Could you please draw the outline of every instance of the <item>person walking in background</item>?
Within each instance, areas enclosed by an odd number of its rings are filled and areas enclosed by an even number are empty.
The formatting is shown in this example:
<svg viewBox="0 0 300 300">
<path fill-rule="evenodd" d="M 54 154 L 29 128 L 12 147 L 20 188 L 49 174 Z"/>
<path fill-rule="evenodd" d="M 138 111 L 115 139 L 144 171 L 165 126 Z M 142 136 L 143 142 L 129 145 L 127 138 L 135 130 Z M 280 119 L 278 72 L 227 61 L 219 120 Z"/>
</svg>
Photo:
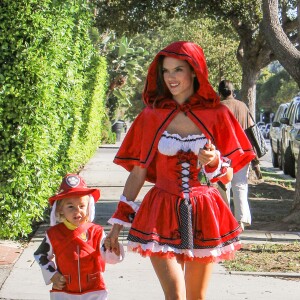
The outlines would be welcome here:
<svg viewBox="0 0 300 300">
<path fill-rule="evenodd" d="M 234 173 L 232 181 L 228 183 L 225 187 L 226 191 L 221 187 L 218 188 L 223 198 L 228 204 L 230 207 L 230 193 L 232 189 L 234 208 L 234 214 L 236 218 L 240 223 L 243 230 L 245 226 L 251 225 L 251 213 L 248 200 L 248 178 L 249 164 L 246 164 L 242 169 L 235 173 Z M 254 124 L 250 116 L 249 110 L 245 103 L 236 99 L 234 93 L 234 87 L 232 83 L 228 80 L 222 80 L 219 84 L 218 91 L 221 97 L 221 103 L 227 106 L 236 118 L 244 130 Z M 251 163 L 254 165 L 260 164 L 256 157 Z"/>
<path fill-rule="evenodd" d="M 143 94 L 143 100 L 146 106 L 132 124 L 114 160 L 116 164 L 120 165 L 130 172 L 116 211 L 109 221 L 113 226 L 106 239 L 109 249 L 113 249 L 118 242 L 118 236 L 124 225 L 130 227 L 128 238 L 128 249 L 149 257 L 165 294 L 165 299 L 180 300 L 189 300 L 204 299 L 211 274 L 213 262 L 231 258 L 240 247 L 238 236 L 242 230 L 216 188 L 209 184 L 201 184 L 198 179 L 199 172 L 203 173 L 211 183 L 220 180 L 225 184 L 233 177 L 229 167 L 229 160 L 234 171 L 240 170 L 252 160 L 255 154 L 242 128 L 227 108 L 220 104 L 219 96 L 213 89 L 208 80 L 208 73 L 204 53 L 197 44 L 181 41 L 171 44 L 157 54 L 149 68 Z M 140 206 L 134 202 L 145 180 L 156 184 L 144 198 Z"/>
<path fill-rule="evenodd" d="M 46 284 L 54 284 L 50 293 L 50 299 L 55 300 L 69 300 L 73 299 L 90 300 L 107 300 L 107 292 L 103 278 L 103 274 L 105 267 L 105 263 L 110 263 L 114 264 L 122 261 L 124 257 L 124 253 L 123 246 L 118 243 L 115 244 L 113 251 L 106 251 L 104 246 L 105 232 L 101 226 L 92 223 L 95 215 L 95 202 L 100 198 L 100 190 L 87 188 L 83 178 L 76 174 L 69 174 L 64 177 L 59 190 L 57 194 L 49 198 L 49 202 L 52 207 L 50 218 L 50 222 L 51 228 L 47 231 L 46 236 L 39 247 L 34 254 L 35 259 L 41 268 L 44 279 Z M 55 264 L 53 260 L 55 257 Z"/>
</svg>

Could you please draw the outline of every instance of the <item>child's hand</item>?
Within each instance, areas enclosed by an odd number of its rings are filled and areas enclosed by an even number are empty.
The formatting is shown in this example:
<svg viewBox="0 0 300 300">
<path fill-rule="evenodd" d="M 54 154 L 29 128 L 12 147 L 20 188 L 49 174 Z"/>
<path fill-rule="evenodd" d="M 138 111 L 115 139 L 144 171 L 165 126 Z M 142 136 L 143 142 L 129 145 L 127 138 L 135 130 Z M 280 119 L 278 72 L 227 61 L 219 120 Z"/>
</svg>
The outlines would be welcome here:
<svg viewBox="0 0 300 300">
<path fill-rule="evenodd" d="M 110 252 L 114 251 L 115 253 L 115 248 L 116 250 L 119 246 L 118 243 L 118 239 L 121 229 L 122 231 L 123 226 L 118 224 L 114 224 L 112 228 L 106 237 L 104 241 L 104 245 L 107 251 L 108 249 Z"/>
<path fill-rule="evenodd" d="M 112 250 L 111 247 L 111 238 L 110 237 L 106 237 L 104 241 L 104 244 L 106 251 L 111 251 Z"/>
<path fill-rule="evenodd" d="M 113 243 L 111 237 L 106 237 L 104 241 L 104 243 L 105 249 L 111 252 L 114 252 L 118 257 L 120 254 L 120 246 L 118 241 L 113 241 Z"/>
<path fill-rule="evenodd" d="M 120 245 L 118 242 L 112 250 L 113 250 L 113 252 L 117 255 L 115 256 L 120 256 Z"/>
<path fill-rule="evenodd" d="M 56 273 L 55 273 L 51 279 L 51 281 L 53 284 L 53 289 L 61 290 L 65 287 L 66 283 L 66 280 L 63 275 L 58 272 Z"/>
</svg>

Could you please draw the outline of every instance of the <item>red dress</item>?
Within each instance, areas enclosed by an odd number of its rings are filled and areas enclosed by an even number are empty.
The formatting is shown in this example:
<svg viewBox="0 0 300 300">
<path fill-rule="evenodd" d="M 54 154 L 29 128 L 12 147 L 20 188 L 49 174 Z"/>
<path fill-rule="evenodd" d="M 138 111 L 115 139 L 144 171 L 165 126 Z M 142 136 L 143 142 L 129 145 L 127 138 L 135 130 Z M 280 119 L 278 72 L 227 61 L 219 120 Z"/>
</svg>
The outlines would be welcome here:
<svg viewBox="0 0 300 300">
<path fill-rule="evenodd" d="M 242 231 L 228 207 L 223 201 L 217 189 L 200 184 L 197 177 L 199 172 L 196 168 L 196 158 L 199 150 L 209 138 L 224 158 L 231 161 L 231 165 L 235 172 L 241 169 L 255 157 L 252 147 L 240 125 L 231 112 L 224 106 L 208 81 L 208 74 L 203 51 L 199 46 L 188 42 L 176 42 L 159 52 L 150 65 L 143 94 L 143 100 L 146 106 L 134 121 L 113 161 L 120 165 L 130 172 L 136 165 L 147 169 L 146 180 L 156 184 L 145 197 L 133 220 L 129 235 L 129 249 L 139 252 L 143 255 L 179 256 L 187 260 L 195 259 L 204 262 L 209 262 L 229 258 L 240 246 L 237 235 Z M 194 70 L 198 87 L 194 94 L 181 105 L 174 101 L 169 91 L 165 89 L 162 94 L 158 92 L 163 89 L 157 86 L 160 56 L 166 56 L 187 61 Z M 199 139 L 197 148 L 192 141 L 187 143 L 177 136 L 177 141 L 182 147 L 168 147 L 173 153 L 164 150 L 164 139 L 171 141 L 173 137 L 168 137 L 167 128 L 174 118 L 180 111 L 192 120 L 203 134 L 202 136 L 192 136 L 191 139 Z M 127 225 L 130 220 L 129 216 L 133 210 L 129 203 L 120 202 L 117 210 L 109 222 Z"/>
<path fill-rule="evenodd" d="M 186 138 L 181 138 L 177 135 L 170 135 L 165 131 L 158 146 L 159 151 L 156 155 L 156 161 L 157 167 L 156 171 L 157 177 L 155 185 L 146 195 L 133 221 L 128 238 L 129 242 L 128 249 L 139 252 L 143 255 L 179 256 L 186 260 L 196 259 L 202 262 L 210 262 L 230 258 L 235 250 L 241 248 L 237 237 L 241 230 L 230 210 L 221 197 L 217 189 L 200 183 L 198 177 L 199 171 L 196 167 L 197 155 L 200 147 L 203 147 L 207 140 L 204 136 L 190 136 Z"/>
</svg>

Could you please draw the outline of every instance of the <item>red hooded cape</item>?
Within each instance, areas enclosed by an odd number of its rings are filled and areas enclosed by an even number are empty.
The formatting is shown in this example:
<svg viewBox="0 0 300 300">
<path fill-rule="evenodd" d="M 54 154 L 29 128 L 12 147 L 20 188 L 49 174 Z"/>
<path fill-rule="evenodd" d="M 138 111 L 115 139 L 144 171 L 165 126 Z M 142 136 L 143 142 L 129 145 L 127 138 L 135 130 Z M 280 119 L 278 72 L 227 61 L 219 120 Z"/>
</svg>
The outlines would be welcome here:
<svg viewBox="0 0 300 300">
<path fill-rule="evenodd" d="M 243 130 L 238 122 L 226 106 L 220 103 L 220 99 L 208 81 L 208 73 L 205 58 L 202 49 L 198 46 L 189 42 L 175 42 L 158 53 L 151 64 L 149 68 L 143 95 L 143 100 L 147 107 L 139 114 L 131 126 L 114 160 L 115 163 L 123 166 L 126 170 L 131 171 L 136 164 L 147 169 L 146 181 L 155 182 L 156 178 L 156 172 L 155 155 L 161 135 L 175 116 L 182 111 L 196 124 L 203 133 L 216 147 L 221 152 L 222 156 L 229 158 L 235 173 L 252 160 L 255 156 L 253 149 Z M 179 59 L 186 60 L 193 68 L 200 85 L 198 89 L 183 105 L 179 105 L 176 101 L 172 99 L 171 94 L 162 95 L 158 95 L 157 91 L 158 61 L 160 56 L 167 56 Z"/>
</svg>

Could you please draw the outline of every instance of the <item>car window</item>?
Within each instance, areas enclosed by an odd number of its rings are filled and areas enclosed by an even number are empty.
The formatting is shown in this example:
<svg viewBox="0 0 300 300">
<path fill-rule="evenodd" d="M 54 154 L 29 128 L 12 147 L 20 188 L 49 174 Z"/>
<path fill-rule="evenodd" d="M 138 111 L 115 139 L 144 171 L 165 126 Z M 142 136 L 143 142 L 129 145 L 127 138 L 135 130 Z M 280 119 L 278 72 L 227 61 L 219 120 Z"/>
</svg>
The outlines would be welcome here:
<svg viewBox="0 0 300 300">
<path fill-rule="evenodd" d="M 298 103 L 296 107 L 296 118 L 295 122 L 298 123 L 300 123 L 300 103 Z"/>
<path fill-rule="evenodd" d="M 298 103 L 295 102 L 292 108 L 291 117 L 291 124 L 295 124 L 293 123 L 297 122 L 297 111 Z"/>
<path fill-rule="evenodd" d="M 278 109 L 274 118 L 274 121 L 279 121 L 282 115 L 282 112 L 284 108 L 283 108 L 281 105 Z"/>
<path fill-rule="evenodd" d="M 279 113 L 280 111 L 280 107 L 279 107 L 274 117 L 274 121 L 278 121 L 279 117 L 277 117 L 281 114 Z"/>
<path fill-rule="evenodd" d="M 289 105 L 288 105 L 284 107 L 284 113 L 283 111 L 282 117 L 286 117 L 287 112 L 289 107 Z"/>
<path fill-rule="evenodd" d="M 291 119 L 292 113 L 294 105 L 293 104 L 292 102 L 288 109 L 286 115 L 287 119 L 288 117 L 290 121 Z"/>
<path fill-rule="evenodd" d="M 279 122 L 281 118 L 286 116 L 287 110 L 289 106 L 288 104 L 283 104 L 281 105 L 280 105 L 276 112 L 274 117 L 274 121 Z"/>
</svg>

